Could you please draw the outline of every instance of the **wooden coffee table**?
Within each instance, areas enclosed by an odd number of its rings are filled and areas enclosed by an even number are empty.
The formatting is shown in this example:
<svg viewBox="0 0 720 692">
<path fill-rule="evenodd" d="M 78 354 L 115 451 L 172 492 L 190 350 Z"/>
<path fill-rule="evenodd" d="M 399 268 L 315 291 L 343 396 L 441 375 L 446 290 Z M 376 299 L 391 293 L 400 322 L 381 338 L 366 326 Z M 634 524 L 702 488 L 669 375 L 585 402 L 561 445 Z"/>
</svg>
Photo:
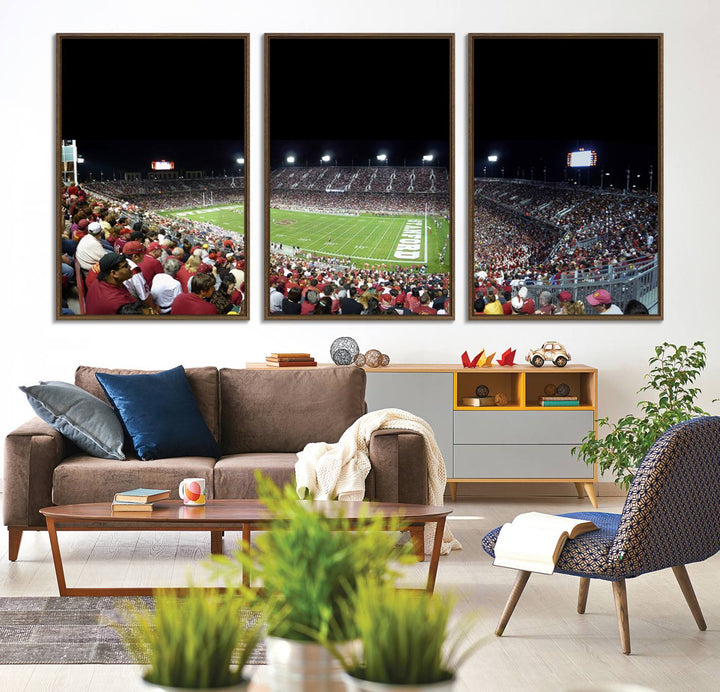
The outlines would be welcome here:
<svg viewBox="0 0 720 692">
<path fill-rule="evenodd" d="M 222 554 L 222 539 L 224 531 L 241 531 L 244 546 L 250 545 L 251 531 L 266 529 L 274 516 L 260 500 L 209 500 L 205 506 L 193 507 L 183 505 L 180 500 L 156 502 L 151 512 L 113 512 L 109 502 L 46 507 L 40 510 L 46 520 L 60 596 L 152 596 L 153 587 L 110 588 L 106 587 L 67 587 L 58 539 L 58 531 L 209 531 L 211 535 L 211 553 Z M 426 586 L 428 592 L 434 590 L 445 522 L 452 509 L 437 506 L 391 503 L 314 501 L 314 505 L 331 517 L 340 513 L 353 523 L 361 518 L 361 512 L 379 514 L 388 518 L 400 516 L 408 526 L 416 544 L 422 540 L 422 529 L 426 523 L 435 523 L 436 530 Z M 248 584 L 247 575 L 243 575 L 244 583 Z"/>
</svg>

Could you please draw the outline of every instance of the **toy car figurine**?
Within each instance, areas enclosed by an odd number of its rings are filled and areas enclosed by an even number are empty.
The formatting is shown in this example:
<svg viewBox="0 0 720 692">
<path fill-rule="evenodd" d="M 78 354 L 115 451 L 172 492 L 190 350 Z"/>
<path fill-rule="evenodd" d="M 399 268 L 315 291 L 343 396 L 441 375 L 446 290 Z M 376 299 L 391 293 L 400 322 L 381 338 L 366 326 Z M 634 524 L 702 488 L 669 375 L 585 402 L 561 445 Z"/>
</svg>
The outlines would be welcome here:
<svg viewBox="0 0 720 692">
<path fill-rule="evenodd" d="M 554 341 L 546 341 L 540 348 L 531 350 L 526 357 L 526 361 L 538 368 L 543 366 L 546 361 L 551 361 L 555 366 L 563 368 L 571 358 L 570 354 L 566 350 L 564 346 L 558 342 Z"/>
</svg>

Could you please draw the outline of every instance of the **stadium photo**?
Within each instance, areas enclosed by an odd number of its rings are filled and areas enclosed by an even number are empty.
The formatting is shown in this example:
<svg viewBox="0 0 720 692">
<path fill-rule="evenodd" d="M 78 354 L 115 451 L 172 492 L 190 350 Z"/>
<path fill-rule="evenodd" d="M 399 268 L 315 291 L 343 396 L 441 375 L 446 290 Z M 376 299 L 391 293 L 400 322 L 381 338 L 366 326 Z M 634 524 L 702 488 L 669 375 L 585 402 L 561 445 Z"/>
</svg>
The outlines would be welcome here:
<svg viewBox="0 0 720 692">
<path fill-rule="evenodd" d="M 414 38 L 348 37 L 344 38 L 288 37 L 267 36 L 270 69 L 267 85 L 266 114 L 270 124 L 266 148 L 270 168 L 266 173 L 267 317 L 278 317 L 452 317 L 452 216 L 451 143 L 450 37 Z M 435 94 L 431 106 L 411 116 L 401 105 L 421 91 Z M 405 56 L 412 56 L 417 66 L 400 85 L 395 74 L 384 69 Z M 296 81 L 294 69 L 300 63 L 311 73 L 322 68 L 324 76 L 321 86 Z M 371 99 L 357 99 L 359 93 L 373 94 Z"/>
<path fill-rule="evenodd" d="M 58 143 L 59 213 L 57 273 L 57 318 L 154 319 L 160 320 L 221 318 L 248 319 L 246 235 L 246 169 L 244 146 L 247 136 L 245 63 L 248 48 L 246 36 L 200 37 L 131 37 L 124 35 L 59 35 L 59 131 L 63 134 Z M 207 90 L 222 94 L 226 110 L 179 108 L 171 115 L 163 108 L 145 107 L 110 109 L 97 119 L 73 91 L 72 69 L 89 51 L 103 56 L 87 64 L 87 79 L 103 84 L 159 60 L 170 61 L 194 54 L 208 69 Z M 217 63 L 238 65 L 237 89 L 227 90 L 227 75 L 215 69 Z M 182 89 L 184 76 L 168 72 L 163 85 L 170 91 Z"/>
<path fill-rule="evenodd" d="M 470 201 L 471 237 L 470 317 L 549 317 L 594 318 L 601 315 L 623 318 L 662 318 L 661 256 L 662 242 L 660 132 L 660 37 L 653 35 L 578 38 L 571 36 L 526 37 L 471 35 L 472 120 Z M 511 75 L 502 69 L 490 72 L 482 68 L 491 61 L 504 66 L 511 57 L 524 67 Z M 496 107 L 488 108 L 487 93 Z"/>
</svg>

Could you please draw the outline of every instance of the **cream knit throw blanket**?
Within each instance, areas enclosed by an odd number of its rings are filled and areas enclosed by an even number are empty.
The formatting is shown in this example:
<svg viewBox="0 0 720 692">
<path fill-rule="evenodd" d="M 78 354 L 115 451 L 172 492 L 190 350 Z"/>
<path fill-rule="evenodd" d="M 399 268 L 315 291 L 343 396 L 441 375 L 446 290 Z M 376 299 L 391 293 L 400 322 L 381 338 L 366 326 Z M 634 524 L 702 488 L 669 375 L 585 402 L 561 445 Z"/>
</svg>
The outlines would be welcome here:
<svg viewBox="0 0 720 692">
<path fill-rule="evenodd" d="M 388 408 L 370 412 L 360 418 L 345 431 L 337 443 L 310 443 L 297 455 L 298 459 L 295 467 L 297 491 L 301 498 L 309 492 L 315 499 L 335 499 L 349 501 L 361 501 L 365 494 L 365 480 L 371 468 L 368 452 L 371 435 L 375 430 L 388 428 L 409 430 L 420 434 L 424 440 L 429 492 L 428 505 L 443 506 L 443 495 L 446 483 L 446 468 L 431 427 L 421 418 L 401 409 Z M 445 555 L 454 549 L 461 549 L 461 544 L 454 538 L 446 523 L 444 532 L 441 554 Z M 431 554 L 436 524 L 425 524 L 425 554 Z"/>
</svg>

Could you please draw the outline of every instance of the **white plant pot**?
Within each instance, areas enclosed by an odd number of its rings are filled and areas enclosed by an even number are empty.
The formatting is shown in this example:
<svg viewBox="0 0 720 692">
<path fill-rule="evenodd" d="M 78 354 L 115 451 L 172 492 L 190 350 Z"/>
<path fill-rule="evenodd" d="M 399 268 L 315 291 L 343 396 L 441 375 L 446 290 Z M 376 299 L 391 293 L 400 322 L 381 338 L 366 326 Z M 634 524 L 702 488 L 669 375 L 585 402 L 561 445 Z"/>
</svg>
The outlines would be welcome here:
<svg viewBox="0 0 720 692">
<path fill-rule="evenodd" d="M 270 692 L 345 692 L 345 687 L 342 681 L 343 672 L 339 662 L 321 645 L 313 642 L 297 641 L 271 636 L 266 638 L 266 652 Z"/>
<path fill-rule="evenodd" d="M 248 687 L 251 681 L 247 680 L 243 680 L 243 681 L 234 685 L 228 686 L 208 688 L 191 688 L 197 692 L 244 692 Z M 166 692 L 188 692 L 189 688 L 159 685 L 155 683 L 148 682 L 145 678 L 142 678 L 143 685 L 149 690 L 154 690 Z"/>
<path fill-rule="evenodd" d="M 455 684 L 455 678 L 437 683 L 417 684 L 403 684 L 372 682 L 356 678 L 344 672 L 342 678 L 345 685 L 346 692 L 452 692 Z"/>
</svg>

